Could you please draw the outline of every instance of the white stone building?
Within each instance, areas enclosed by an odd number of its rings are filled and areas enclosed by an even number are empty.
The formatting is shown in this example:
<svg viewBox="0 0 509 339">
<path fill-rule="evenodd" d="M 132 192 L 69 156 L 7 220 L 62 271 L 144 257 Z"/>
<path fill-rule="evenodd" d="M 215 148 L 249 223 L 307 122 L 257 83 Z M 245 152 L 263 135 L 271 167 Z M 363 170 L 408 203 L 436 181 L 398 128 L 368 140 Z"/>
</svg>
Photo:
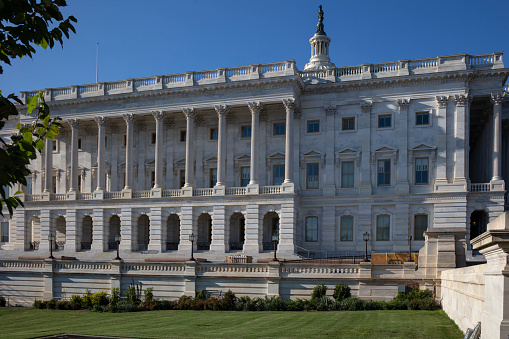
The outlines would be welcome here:
<svg viewBox="0 0 509 339">
<path fill-rule="evenodd" d="M 196 234 L 196 256 L 218 261 L 230 254 L 244 254 L 259 258 L 272 256 L 272 233 L 279 233 L 278 255 L 289 259 L 299 254 L 333 256 L 364 253 L 363 233 L 370 233 L 369 251 L 382 252 L 402 252 L 408 250 L 408 237 L 412 235 L 412 249 L 417 250 L 424 245 L 423 231 L 454 234 L 467 260 L 474 260 L 467 241 L 483 231 L 487 223 L 504 212 L 505 180 L 509 179 L 509 137 L 502 119 L 509 113 L 504 97 L 509 69 L 504 68 L 502 53 L 479 55 L 462 54 L 337 68 L 329 59 L 329 40 L 320 20 L 311 42 L 311 59 L 301 72 L 293 60 L 279 62 L 43 90 L 52 115 L 62 117 L 64 126 L 56 140 L 48 142 L 44 154 L 31 165 L 32 174 L 24 191 L 25 208 L 18 208 L 10 221 L 2 223 L 0 257 L 7 258 L 49 255 L 48 234 L 56 235 L 55 254 L 87 259 L 111 259 L 116 249 L 115 235 L 121 234 L 120 250 L 122 258 L 189 257 L 191 250 L 190 234 Z M 21 92 L 23 101 L 35 92 Z M 30 117 L 24 117 L 21 122 L 30 123 Z M 1 133 L 13 133 L 8 127 Z M 460 255 L 458 265 L 466 259 Z"/>
</svg>

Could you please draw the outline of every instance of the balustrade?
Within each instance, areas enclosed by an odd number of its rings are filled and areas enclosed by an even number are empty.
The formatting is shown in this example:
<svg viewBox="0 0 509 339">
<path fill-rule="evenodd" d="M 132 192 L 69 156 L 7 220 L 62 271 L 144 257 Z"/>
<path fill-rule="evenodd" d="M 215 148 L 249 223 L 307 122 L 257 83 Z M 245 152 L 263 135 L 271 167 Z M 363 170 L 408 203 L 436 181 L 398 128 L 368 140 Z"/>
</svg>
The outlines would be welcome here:
<svg viewBox="0 0 509 339">
<path fill-rule="evenodd" d="M 469 191 L 472 192 L 489 192 L 491 188 L 490 183 L 471 183 L 469 186 Z"/>
<path fill-rule="evenodd" d="M 226 195 L 245 195 L 247 191 L 247 188 L 245 187 L 229 187 L 227 188 L 226 189 Z"/>
</svg>

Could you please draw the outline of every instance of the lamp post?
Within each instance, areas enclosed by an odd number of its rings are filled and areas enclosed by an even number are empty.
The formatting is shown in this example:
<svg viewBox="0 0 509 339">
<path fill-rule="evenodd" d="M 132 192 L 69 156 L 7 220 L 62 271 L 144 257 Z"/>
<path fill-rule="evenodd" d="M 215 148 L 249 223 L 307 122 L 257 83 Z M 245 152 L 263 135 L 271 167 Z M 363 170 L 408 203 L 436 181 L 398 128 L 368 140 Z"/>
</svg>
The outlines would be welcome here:
<svg viewBox="0 0 509 339">
<path fill-rule="evenodd" d="M 368 232 L 365 232 L 363 235 L 363 239 L 365 242 L 365 256 L 362 262 L 370 262 L 370 260 L 368 258 L 367 250 L 367 246 L 370 236 Z"/>
<path fill-rule="evenodd" d="M 274 256 L 272 261 L 277 262 L 279 261 L 276 256 L 277 245 L 279 241 L 279 235 L 276 233 L 275 232 L 272 236 L 272 241 L 274 244 Z"/>
<path fill-rule="evenodd" d="M 188 260 L 192 261 L 196 261 L 196 259 L 194 257 L 194 242 L 196 239 L 196 237 L 193 232 L 190 236 L 189 234 L 189 242 L 190 240 L 192 244 L 191 249 L 191 258 Z"/>
<path fill-rule="evenodd" d="M 50 243 L 50 254 L 49 258 L 51 259 L 55 259 L 53 255 L 53 242 L 56 240 L 55 235 L 54 235 L 50 233 L 48 236 L 48 239 Z"/>
<path fill-rule="evenodd" d="M 121 260 L 120 256 L 119 255 L 119 247 L 121 240 L 121 235 L 119 234 L 115 236 L 115 241 L 117 244 L 117 255 L 115 259 L 116 260 Z"/>
<path fill-rule="evenodd" d="M 408 240 L 409 248 L 408 257 L 406 261 L 407 262 L 411 262 L 413 261 L 411 255 L 411 246 L 412 236 L 408 236 Z"/>
</svg>

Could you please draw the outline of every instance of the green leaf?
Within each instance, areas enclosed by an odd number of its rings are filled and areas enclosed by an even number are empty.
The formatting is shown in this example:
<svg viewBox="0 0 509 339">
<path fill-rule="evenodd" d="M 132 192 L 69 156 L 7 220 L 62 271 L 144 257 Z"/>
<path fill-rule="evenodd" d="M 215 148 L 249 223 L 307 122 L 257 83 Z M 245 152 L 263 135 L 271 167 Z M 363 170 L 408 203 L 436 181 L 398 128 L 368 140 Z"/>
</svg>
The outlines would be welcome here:
<svg viewBox="0 0 509 339">
<path fill-rule="evenodd" d="M 37 107 L 38 100 L 38 96 L 32 96 L 27 99 L 27 113 L 30 114 L 31 114 L 33 110 Z"/>
<path fill-rule="evenodd" d="M 36 146 L 37 150 L 42 151 L 44 149 L 45 145 L 44 141 L 41 139 L 40 139 L 36 142 Z"/>
<path fill-rule="evenodd" d="M 19 131 L 21 128 L 21 124 L 19 121 L 16 125 L 16 127 Z"/>
<path fill-rule="evenodd" d="M 27 142 L 32 143 L 33 139 L 33 136 L 31 132 L 25 132 L 23 136 L 23 139 Z"/>
<path fill-rule="evenodd" d="M 45 138 L 49 140 L 50 140 L 54 139 L 55 135 L 53 132 L 49 131 L 45 134 Z"/>
<path fill-rule="evenodd" d="M 42 48 L 47 49 L 48 45 L 48 43 L 45 38 L 42 38 L 40 42 L 39 43 L 39 44 Z"/>
</svg>

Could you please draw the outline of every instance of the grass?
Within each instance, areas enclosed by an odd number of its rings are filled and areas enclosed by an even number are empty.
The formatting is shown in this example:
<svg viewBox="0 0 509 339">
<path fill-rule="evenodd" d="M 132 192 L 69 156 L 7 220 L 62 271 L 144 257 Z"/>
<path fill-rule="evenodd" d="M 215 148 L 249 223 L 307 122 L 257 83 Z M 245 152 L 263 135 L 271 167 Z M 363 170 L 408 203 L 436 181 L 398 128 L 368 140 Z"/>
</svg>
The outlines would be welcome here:
<svg viewBox="0 0 509 339">
<path fill-rule="evenodd" d="M 432 338 L 463 338 L 463 334 L 454 323 L 443 311 L 368 311 L 348 312 L 344 311 L 332 312 L 264 312 L 204 311 L 160 311 L 125 313 L 100 313 L 84 311 L 41 310 L 30 308 L 0 308 L 0 338 L 32 338 L 66 333 L 141 338 L 295 338 Z"/>
</svg>

